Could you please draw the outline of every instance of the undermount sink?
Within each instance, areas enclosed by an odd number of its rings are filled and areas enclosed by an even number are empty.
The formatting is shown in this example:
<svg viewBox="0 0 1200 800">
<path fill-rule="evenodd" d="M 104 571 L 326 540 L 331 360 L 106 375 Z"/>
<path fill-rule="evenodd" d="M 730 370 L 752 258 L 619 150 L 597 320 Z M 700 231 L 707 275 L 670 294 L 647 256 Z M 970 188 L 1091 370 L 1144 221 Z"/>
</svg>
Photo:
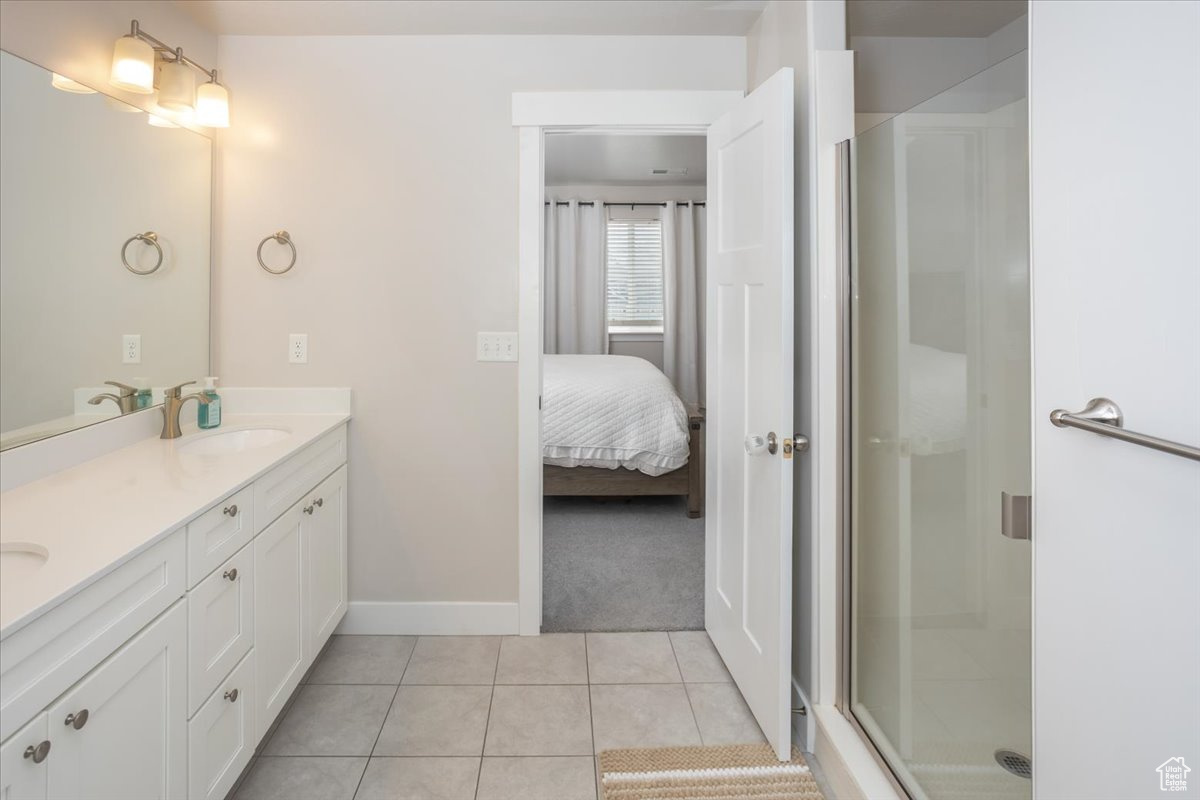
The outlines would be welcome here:
<svg viewBox="0 0 1200 800">
<path fill-rule="evenodd" d="M 268 446 L 291 436 L 291 431 L 284 428 L 249 428 L 232 430 L 198 436 L 179 445 L 179 452 L 190 455 L 216 455 L 238 453 Z"/>
<path fill-rule="evenodd" d="M 19 581 L 38 571 L 47 561 L 49 557 L 49 552 L 45 547 L 33 543 L 23 542 L 0 542 L 0 583 L 6 583 L 10 581 Z"/>
</svg>

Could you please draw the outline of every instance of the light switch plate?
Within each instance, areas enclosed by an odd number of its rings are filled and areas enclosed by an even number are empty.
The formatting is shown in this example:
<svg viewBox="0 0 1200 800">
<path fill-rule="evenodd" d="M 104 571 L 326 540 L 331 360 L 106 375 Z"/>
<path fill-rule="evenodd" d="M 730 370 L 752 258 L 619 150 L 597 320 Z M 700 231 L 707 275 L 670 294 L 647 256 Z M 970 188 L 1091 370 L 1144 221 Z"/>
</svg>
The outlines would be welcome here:
<svg viewBox="0 0 1200 800">
<path fill-rule="evenodd" d="M 300 364 L 307 364 L 308 340 L 307 334 L 299 333 L 289 334 L 288 357 L 289 363 Z"/>
<path fill-rule="evenodd" d="M 126 334 L 122 336 L 122 363 L 129 364 L 137 364 L 141 363 L 141 343 L 140 334 Z"/>
<path fill-rule="evenodd" d="M 517 332 L 477 332 L 477 361 L 502 362 L 517 362 Z"/>
</svg>

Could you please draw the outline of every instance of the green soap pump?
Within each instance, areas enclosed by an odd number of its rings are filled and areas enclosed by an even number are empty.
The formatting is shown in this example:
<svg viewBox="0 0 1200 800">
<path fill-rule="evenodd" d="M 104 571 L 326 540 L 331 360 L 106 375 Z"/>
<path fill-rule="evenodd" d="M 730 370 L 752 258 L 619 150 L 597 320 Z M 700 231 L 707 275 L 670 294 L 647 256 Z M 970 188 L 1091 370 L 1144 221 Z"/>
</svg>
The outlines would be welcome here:
<svg viewBox="0 0 1200 800">
<path fill-rule="evenodd" d="M 205 384 L 202 393 L 210 401 L 206 404 L 202 403 L 198 404 L 198 428 L 207 429 L 217 428 L 221 423 L 221 399 L 215 390 L 216 377 L 210 376 L 205 378 Z"/>
</svg>

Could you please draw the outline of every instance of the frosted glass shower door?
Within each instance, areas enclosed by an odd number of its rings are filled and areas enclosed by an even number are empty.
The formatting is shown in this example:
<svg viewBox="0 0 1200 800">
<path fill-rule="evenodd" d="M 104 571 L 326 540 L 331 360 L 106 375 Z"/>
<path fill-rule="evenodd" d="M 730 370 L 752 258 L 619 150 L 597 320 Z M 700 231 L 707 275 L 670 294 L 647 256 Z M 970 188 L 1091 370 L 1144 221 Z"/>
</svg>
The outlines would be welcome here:
<svg viewBox="0 0 1200 800">
<path fill-rule="evenodd" d="M 851 144 L 850 451 L 850 689 L 847 708 L 912 795 L 937 800 L 966 797 L 1029 798 L 1028 756 L 1031 752 L 1030 697 L 1030 543 L 1002 535 L 1000 494 L 1027 495 L 1030 490 L 1030 398 L 1027 149 L 1024 54 L 1019 54 L 914 109 L 861 133 Z"/>
</svg>

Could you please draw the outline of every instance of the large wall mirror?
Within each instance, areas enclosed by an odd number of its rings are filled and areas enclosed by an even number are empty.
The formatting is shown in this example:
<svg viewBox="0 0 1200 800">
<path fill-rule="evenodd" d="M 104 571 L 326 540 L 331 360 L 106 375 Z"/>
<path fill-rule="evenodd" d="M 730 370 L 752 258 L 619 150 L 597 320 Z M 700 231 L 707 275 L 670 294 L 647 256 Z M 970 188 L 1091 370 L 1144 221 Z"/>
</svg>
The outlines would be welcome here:
<svg viewBox="0 0 1200 800">
<path fill-rule="evenodd" d="M 211 140 L 0 50 L 0 449 L 6 449 L 159 404 L 164 387 L 205 376 L 209 369 Z"/>
</svg>

